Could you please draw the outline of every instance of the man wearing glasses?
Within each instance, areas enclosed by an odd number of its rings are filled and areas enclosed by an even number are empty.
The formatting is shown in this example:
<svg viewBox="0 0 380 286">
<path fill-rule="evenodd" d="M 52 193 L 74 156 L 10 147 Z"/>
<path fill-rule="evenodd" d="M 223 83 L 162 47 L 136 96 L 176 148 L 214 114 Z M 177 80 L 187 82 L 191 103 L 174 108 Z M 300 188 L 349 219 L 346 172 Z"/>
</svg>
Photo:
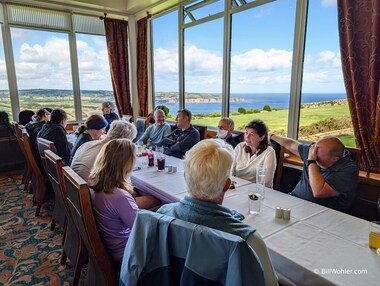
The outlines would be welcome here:
<svg viewBox="0 0 380 286">
<path fill-rule="evenodd" d="M 213 138 L 218 138 L 224 140 L 225 142 L 230 144 L 234 148 L 241 142 L 239 136 L 231 136 L 233 135 L 234 127 L 234 121 L 228 117 L 224 117 L 219 121 L 217 135 Z"/>
</svg>

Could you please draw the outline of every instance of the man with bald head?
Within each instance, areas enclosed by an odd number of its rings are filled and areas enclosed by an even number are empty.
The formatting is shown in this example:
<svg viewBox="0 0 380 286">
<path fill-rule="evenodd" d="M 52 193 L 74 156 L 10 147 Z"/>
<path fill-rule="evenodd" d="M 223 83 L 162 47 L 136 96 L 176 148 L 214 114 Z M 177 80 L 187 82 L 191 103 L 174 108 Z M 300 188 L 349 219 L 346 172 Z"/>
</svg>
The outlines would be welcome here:
<svg viewBox="0 0 380 286">
<path fill-rule="evenodd" d="M 325 137 L 313 144 L 303 144 L 295 140 L 272 134 L 269 138 L 278 143 L 299 157 L 304 161 L 304 165 L 300 180 L 293 191 L 289 194 L 335 209 L 345 211 L 350 207 L 355 197 L 355 192 L 359 170 L 357 164 L 348 156 L 343 144 L 338 138 L 330 136 Z"/>
<path fill-rule="evenodd" d="M 151 125 L 146 129 L 144 133 L 140 138 L 138 142 L 143 143 L 150 139 L 150 141 L 146 143 L 149 146 L 155 147 L 160 143 L 162 139 L 171 133 L 171 128 L 169 124 L 165 122 L 165 113 L 162 109 L 158 109 L 154 111 L 154 117 L 155 123 Z"/>
</svg>

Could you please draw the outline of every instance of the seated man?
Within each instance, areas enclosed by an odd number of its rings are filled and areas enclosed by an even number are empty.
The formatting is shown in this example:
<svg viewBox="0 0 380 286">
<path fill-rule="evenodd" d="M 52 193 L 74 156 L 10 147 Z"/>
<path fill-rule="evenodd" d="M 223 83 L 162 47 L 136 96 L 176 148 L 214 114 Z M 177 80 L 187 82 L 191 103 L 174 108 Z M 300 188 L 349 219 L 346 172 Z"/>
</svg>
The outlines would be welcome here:
<svg viewBox="0 0 380 286">
<path fill-rule="evenodd" d="M 271 134 L 270 139 L 281 145 L 302 159 L 304 163 L 301 179 L 294 189 L 290 194 L 300 198 L 342 211 L 349 209 L 355 197 L 355 192 L 359 170 L 356 164 L 349 156 L 345 156 L 345 151 L 343 143 L 337 138 L 329 136 L 321 139 L 314 144 L 302 144 L 295 140 Z"/>
<path fill-rule="evenodd" d="M 144 133 L 140 138 L 138 142 L 143 143 L 150 139 L 150 140 L 147 145 L 150 146 L 154 147 L 158 145 L 164 137 L 170 134 L 171 132 L 171 128 L 169 124 L 165 122 L 165 114 L 163 110 L 158 109 L 154 111 L 154 115 L 155 123 L 151 125 L 146 129 Z"/>
<path fill-rule="evenodd" d="M 218 124 L 218 130 L 216 138 L 222 139 L 228 143 L 234 148 L 241 142 L 239 136 L 233 137 L 232 134 L 234 130 L 234 121 L 227 117 L 223 117 L 225 118 L 221 118 Z"/>
<path fill-rule="evenodd" d="M 51 114 L 50 121 L 43 125 L 41 129 L 37 135 L 37 138 L 43 138 L 49 140 L 53 142 L 57 150 L 58 155 L 60 156 L 65 164 L 69 164 L 68 163 L 70 159 L 71 146 L 68 141 L 66 136 L 66 132 L 65 128 L 67 124 L 67 115 L 65 111 L 61 109 L 54 109 Z"/>
<path fill-rule="evenodd" d="M 72 160 L 71 164 L 71 168 L 86 181 L 88 182 L 90 172 L 94 164 L 95 160 L 101 149 L 106 143 L 114 139 L 128 139 L 131 141 L 136 137 L 137 131 L 135 126 L 131 123 L 127 122 L 123 120 L 116 120 L 112 122 L 112 123 L 109 131 L 106 138 L 102 140 L 98 140 L 87 142 L 80 146 L 77 150 Z"/>
<path fill-rule="evenodd" d="M 254 228 L 242 222 L 245 217 L 241 214 L 222 206 L 225 192 L 229 189 L 231 183 L 230 172 L 233 161 L 233 152 L 216 140 L 205 139 L 194 146 L 191 150 L 187 152 L 184 162 L 184 173 L 189 195 L 179 202 L 165 205 L 162 206 L 157 212 L 184 220 L 192 223 L 199 224 L 233 234 L 237 235 L 246 240 L 248 244 L 253 248 L 259 259 L 263 267 L 265 280 L 266 285 L 278 285 L 278 281 L 265 244 L 262 238 Z"/>
<path fill-rule="evenodd" d="M 192 117 L 191 111 L 184 109 L 178 112 L 176 119 L 177 129 L 175 130 L 166 137 L 162 139 L 159 145 L 164 146 L 164 153 L 170 156 L 174 156 L 182 159 L 185 153 L 198 142 L 200 141 L 200 135 L 197 129 L 192 126 L 190 122 Z"/>
<path fill-rule="evenodd" d="M 102 105 L 102 109 L 103 115 L 107 122 L 108 122 L 108 127 L 107 125 L 106 131 L 108 131 L 110 127 L 110 125 L 114 120 L 118 120 L 119 118 L 119 116 L 115 113 L 113 111 L 113 106 L 112 102 L 108 102 L 103 102 Z"/>
</svg>

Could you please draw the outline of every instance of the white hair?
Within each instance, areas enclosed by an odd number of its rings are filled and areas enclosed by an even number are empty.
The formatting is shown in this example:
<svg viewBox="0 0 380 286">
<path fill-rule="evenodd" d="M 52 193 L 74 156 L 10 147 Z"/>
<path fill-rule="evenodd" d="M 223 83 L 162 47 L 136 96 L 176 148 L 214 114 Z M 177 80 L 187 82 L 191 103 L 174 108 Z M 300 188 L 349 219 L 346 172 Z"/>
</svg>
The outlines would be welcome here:
<svg viewBox="0 0 380 286">
<path fill-rule="evenodd" d="M 220 197 L 226 182 L 229 177 L 233 161 L 233 148 L 220 140 L 206 139 L 201 141 L 194 146 L 186 153 L 184 163 L 184 174 L 190 196 L 199 199 L 212 201 Z"/>
<path fill-rule="evenodd" d="M 111 139 L 121 139 L 123 138 L 131 140 L 131 141 L 136 137 L 137 133 L 136 127 L 131 123 L 124 120 L 115 120 L 111 123 L 109 131 L 108 130 L 107 137 Z"/>
</svg>

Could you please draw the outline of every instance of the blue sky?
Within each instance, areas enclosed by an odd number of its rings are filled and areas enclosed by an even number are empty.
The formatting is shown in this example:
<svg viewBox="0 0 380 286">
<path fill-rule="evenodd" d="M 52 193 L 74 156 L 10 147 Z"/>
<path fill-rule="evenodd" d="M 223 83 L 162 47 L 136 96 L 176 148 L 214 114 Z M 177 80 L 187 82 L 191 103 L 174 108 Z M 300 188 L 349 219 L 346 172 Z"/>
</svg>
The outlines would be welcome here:
<svg viewBox="0 0 380 286">
<path fill-rule="evenodd" d="M 270 93 L 274 92 L 289 93 L 292 57 L 295 10 L 295 0 L 280 0 L 252 9 L 234 14 L 232 22 L 231 67 L 231 93 Z M 18 84 L 19 89 L 34 88 L 55 88 L 72 89 L 68 35 L 64 33 L 51 32 L 12 28 L 12 36 Z M 309 6 L 309 15 L 304 70 L 303 92 L 344 93 L 344 89 L 340 62 L 337 23 L 336 0 L 311 0 Z M 185 91 L 222 93 L 223 18 L 185 29 Z M 178 91 L 178 47 L 177 12 L 173 12 L 153 20 L 154 42 L 155 91 Z M 112 89 L 104 37 L 77 34 L 77 40 L 81 89 Z M 0 89 L 7 89 L 4 56 L 2 49 L 0 47 Z"/>
</svg>

